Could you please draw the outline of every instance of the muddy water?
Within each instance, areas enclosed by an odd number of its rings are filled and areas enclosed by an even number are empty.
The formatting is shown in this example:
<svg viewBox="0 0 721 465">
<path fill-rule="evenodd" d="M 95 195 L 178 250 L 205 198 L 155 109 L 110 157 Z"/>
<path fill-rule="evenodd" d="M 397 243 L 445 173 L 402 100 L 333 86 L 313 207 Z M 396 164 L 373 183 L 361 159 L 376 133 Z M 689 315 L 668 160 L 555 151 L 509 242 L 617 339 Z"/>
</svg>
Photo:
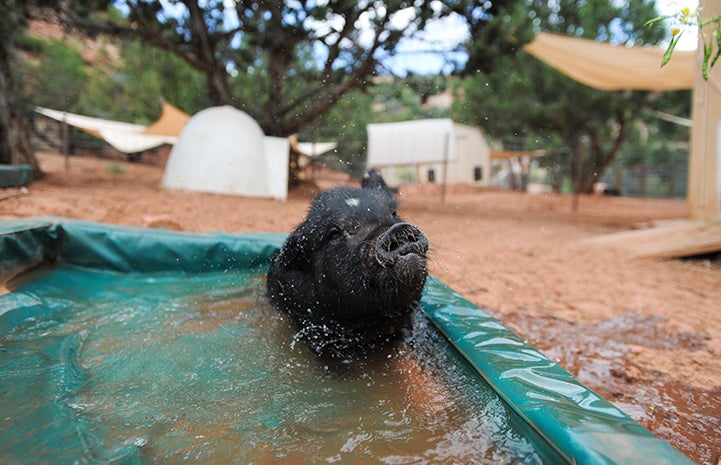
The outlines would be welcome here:
<svg viewBox="0 0 721 465">
<path fill-rule="evenodd" d="M 704 390 L 666 378 L 660 373 L 635 365 L 631 368 L 628 357 L 631 346 L 643 346 L 651 349 L 670 350 L 683 348 L 698 351 L 710 350 L 704 344 L 705 336 L 693 333 L 671 334 L 662 328 L 663 318 L 631 313 L 591 325 L 572 322 L 547 316 L 534 316 L 523 313 L 502 314 L 504 323 L 573 374 L 583 383 L 609 400 L 636 420 L 678 449 L 697 452 L 691 459 L 702 465 L 717 465 L 721 448 L 721 389 Z"/>
<path fill-rule="evenodd" d="M 375 463 L 441 463 L 532 464 L 541 462 L 530 444 L 510 426 L 505 407 L 420 315 L 416 320 L 414 346 L 399 344 L 373 357 L 330 365 L 316 358 L 303 345 L 293 343 L 293 331 L 288 322 L 264 302 L 262 277 L 242 273 L 195 276 L 98 273 L 80 269 L 63 268 L 45 271 L 15 284 L 12 298 L 28 306 L 0 315 L 0 456 L 10 462 L 101 463 Z"/>
</svg>

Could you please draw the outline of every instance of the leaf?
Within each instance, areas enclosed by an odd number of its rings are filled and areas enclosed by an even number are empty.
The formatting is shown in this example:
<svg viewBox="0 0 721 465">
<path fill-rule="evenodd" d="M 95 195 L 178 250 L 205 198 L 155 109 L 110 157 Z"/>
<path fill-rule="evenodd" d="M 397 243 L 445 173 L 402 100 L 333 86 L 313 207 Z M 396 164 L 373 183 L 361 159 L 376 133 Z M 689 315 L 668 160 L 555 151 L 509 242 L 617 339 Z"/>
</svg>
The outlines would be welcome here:
<svg viewBox="0 0 721 465">
<path fill-rule="evenodd" d="M 704 48 L 704 54 L 702 66 L 702 73 L 704 80 L 708 80 L 708 68 L 709 62 L 713 49 L 713 43 L 708 43 L 708 45 L 705 41 L 703 42 Z"/>
<path fill-rule="evenodd" d="M 713 67 L 721 55 L 721 32 L 718 28 L 714 33 L 715 38 L 716 36 L 717 47 L 717 51 L 711 62 L 710 66 Z"/>
<path fill-rule="evenodd" d="M 644 27 L 649 27 L 670 17 L 671 16 L 665 15 L 664 16 L 660 16 L 647 21 L 644 23 Z"/>
<path fill-rule="evenodd" d="M 663 56 L 661 66 L 662 67 L 666 65 L 670 59 L 673 52 L 678 42 L 681 35 L 682 35 L 683 31 L 673 37 L 666 51 Z"/>
</svg>

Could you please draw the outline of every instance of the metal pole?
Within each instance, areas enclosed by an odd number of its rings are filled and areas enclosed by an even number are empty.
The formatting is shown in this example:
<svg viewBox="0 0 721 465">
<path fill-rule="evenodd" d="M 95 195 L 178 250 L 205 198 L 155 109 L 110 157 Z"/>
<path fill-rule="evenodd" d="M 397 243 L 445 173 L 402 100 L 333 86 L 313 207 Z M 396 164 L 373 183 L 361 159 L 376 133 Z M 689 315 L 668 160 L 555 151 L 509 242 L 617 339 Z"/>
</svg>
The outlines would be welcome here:
<svg viewBox="0 0 721 465">
<path fill-rule="evenodd" d="M 450 135 L 447 131 L 445 134 L 444 147 L 443 168 L 442 191 L 442 203 L 445 203 L 446 195 L 447 175 L 449 151 Z"/>
</svg>

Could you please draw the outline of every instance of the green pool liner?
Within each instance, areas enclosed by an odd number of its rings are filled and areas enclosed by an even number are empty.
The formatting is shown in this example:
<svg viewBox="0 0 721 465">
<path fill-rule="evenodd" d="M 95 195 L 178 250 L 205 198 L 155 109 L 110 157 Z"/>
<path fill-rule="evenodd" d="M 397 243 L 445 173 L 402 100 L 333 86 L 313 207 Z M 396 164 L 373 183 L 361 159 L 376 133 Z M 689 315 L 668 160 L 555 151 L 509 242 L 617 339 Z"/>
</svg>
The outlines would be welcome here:
<svg viewBox="0 0 721 465">
<path fill-rule="evenodd" d="M 535 444 L 545 462 L 573 464 L 694 464 L 691 460 L 657 437 L 612 404 L 584 386 L 569 373 L 553 362 L 486 313 L 432 276 L 426 285 L 421 304 L 423 311 L 513 412 L 512 423 Z M 278 234 L 183 233 L 158 229 L 118 226 L 52 217 L 40 217 L 0 222 L 0 283 L 42 264 L 65 264 L 118 272 L 154 272 L 197 273 L 243 269 L 264 269 L 286 236 Z M 13 311 L 10 323 L 44 310 L 30 296 L 11 292 L 0 297 L 0 314 Z"/>
</svg>

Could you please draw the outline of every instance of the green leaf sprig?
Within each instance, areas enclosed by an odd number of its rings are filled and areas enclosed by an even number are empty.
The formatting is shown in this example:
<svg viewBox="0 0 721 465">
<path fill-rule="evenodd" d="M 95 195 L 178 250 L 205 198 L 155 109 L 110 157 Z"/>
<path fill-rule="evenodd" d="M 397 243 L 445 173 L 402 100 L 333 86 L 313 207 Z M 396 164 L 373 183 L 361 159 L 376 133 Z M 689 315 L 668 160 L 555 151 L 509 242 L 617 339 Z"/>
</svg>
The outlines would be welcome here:
<svg viewBox="0 0 721 465">
<path fill-rule="evenodd" d="M 672 38 L 662 58 L 661 67 L 665 66 L 669 62 L 682 34 L 686 29 L 693 28 L 698 28 L 703 44 L 702 77 L 708 81 L 708 70 L 714 66 L 721 55 L 721 16 L 713 17 L 709 19 L 703 19 L 700 8 L 693 10 L 685 6 L 676 13 L 672 15 L 664 15 L 650 20 L 645 23 L 645 27 L 651 27 L 668 20 L 670 21 L 671 33 Z M 710 37 L 706 37 L 710 28 Z"/>
</svg>

